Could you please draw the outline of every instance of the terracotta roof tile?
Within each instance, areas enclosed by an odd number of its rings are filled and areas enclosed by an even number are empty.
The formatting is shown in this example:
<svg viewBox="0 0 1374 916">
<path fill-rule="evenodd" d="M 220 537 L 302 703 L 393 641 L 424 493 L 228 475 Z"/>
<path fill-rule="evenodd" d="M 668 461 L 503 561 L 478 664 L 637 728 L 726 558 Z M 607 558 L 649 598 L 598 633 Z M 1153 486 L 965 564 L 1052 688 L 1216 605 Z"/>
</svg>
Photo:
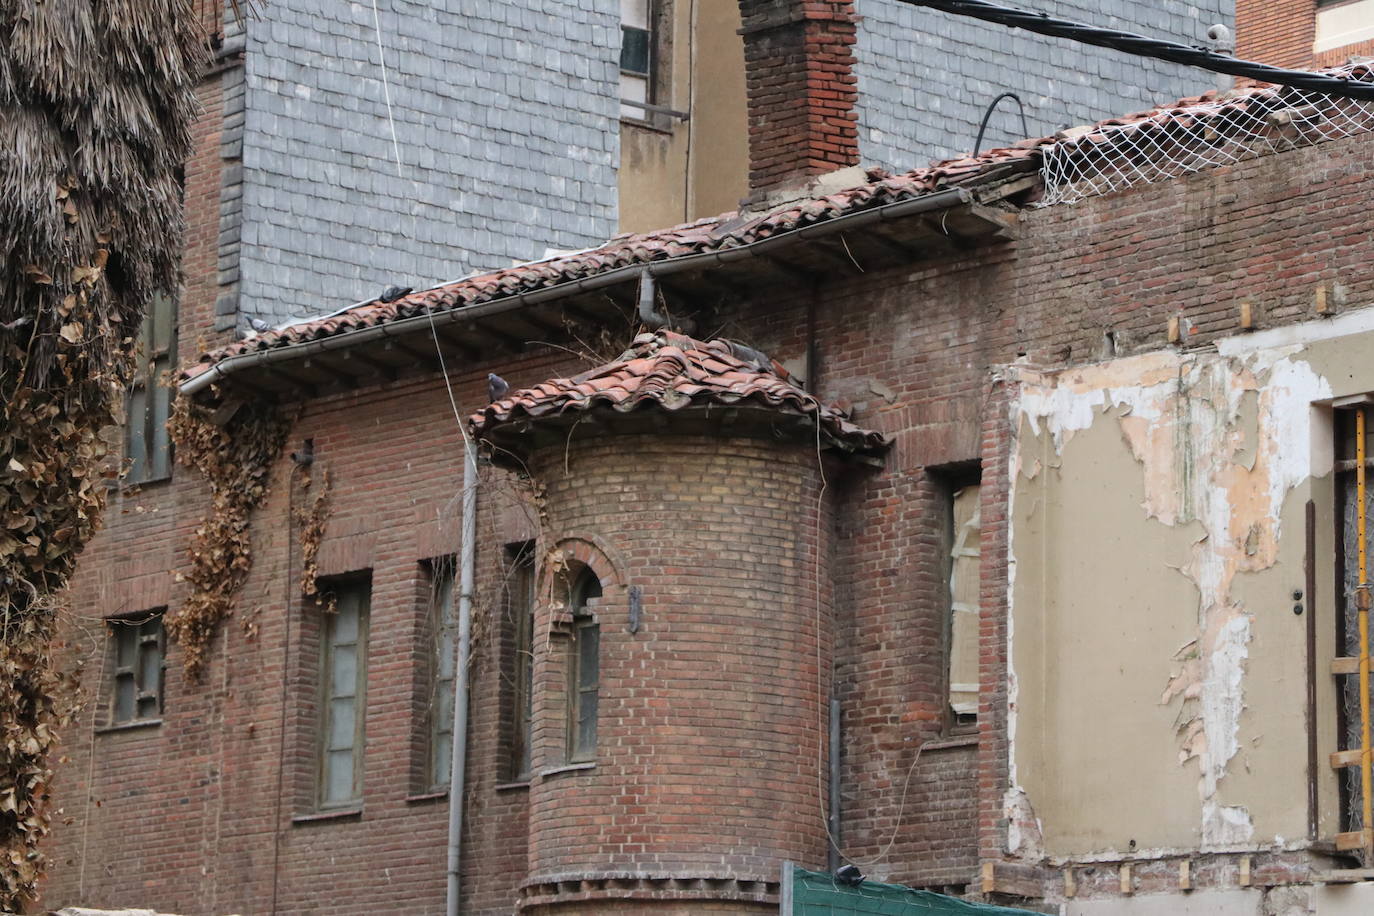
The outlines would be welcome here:
<svg viewBox="0 0 1374 916">
<path fill-rule="evenodd" d="M 797 415 L 818 417 L 826 446 L 852 451 L 877 453 L 888 445 L 885 435 L 858 427 L 794 383 L 785 368 L 758 352 L 723 339 L 704 342 L 665 330 L 637 335 L 630 349 L 612 362 L 570 378 L 553 379 L 509 394 L 469 418 L 475 438 L 483 438 L 499 427 L 523 419 L 541 419 L 605 406 L 622 413 L 644 408 L 658 408 L 674 411 L 691 406 L 750 403 Z"/>
<path fill-rule="evenodd" d="M 924 196 L 947 187 L 971 184 L 1004 173 L 1008 167 L 1030 170 L 1039 166 L 1042 150 L 1062 140 L 1099 143 L 1106 139 L 1097 128 L 1135 124 L 1144 130 L 1168 130 L 1217 118 L 1222 123 L 1253 106 L 1272 107 L 1293 95 L 1293 90 L 1268 85 L 1225 94 L 1210 92 L 1160 108 L 1142 111 L 1050 136 L 1021 140 L 1009 147 L 990 150 L 974 156 L 948 160 L 895 176 L 880 169 L 869 169 L 865 183 L 822 197 L 804 200 L 758 215 L 731 213 L 648 233 L 618 235 L 595 249 L 517 265 L 416 292 L 389 303 L 376 300 L 361 303 L 330 316 L 286 326 L 210 351 L 182 377 L 191 378 L 226 358 L 330 337 L 432 312 L 442 312 L 601 274 L 615 269 L 739 246 L 867 209 Z M 1364 80 L 1374 78 L 1374 69 L 1362 64 L 1323 72 Z"/>
</svg>

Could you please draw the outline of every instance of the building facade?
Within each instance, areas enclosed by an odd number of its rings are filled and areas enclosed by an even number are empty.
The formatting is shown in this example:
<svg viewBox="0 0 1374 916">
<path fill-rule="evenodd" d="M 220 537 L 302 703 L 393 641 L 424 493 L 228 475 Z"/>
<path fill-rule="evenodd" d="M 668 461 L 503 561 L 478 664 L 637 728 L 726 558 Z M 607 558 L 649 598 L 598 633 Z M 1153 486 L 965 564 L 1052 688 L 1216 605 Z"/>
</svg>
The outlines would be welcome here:
<svg viewBox="0 0 1374 916">
<path fill-rule="evenodd" d="M 177 343 L 150 329 L 149 346 L 189 364 L 180 395 L 227 435 L 181 449 L 195 463 L 214 440 L 267 490 L 246 521 L 252 556 L 231 615 L 191 642 L 167 641 L 165 627 L 203 587 L 216 492 L 193 467 L 112 491 L 107 523 L 72 587 L 71 665 L 82 667 L 86 706 L 65 747 L 47 904 L 147 905 L 181 913 L 441 911 L 445 884 L 463 432 L 472 412 L 483 440 L 461 875 L 466 912 L 747 912 L 777 909 L 782 861 L 823 868 L 835 851 L 877 879 L 1084 914 L 1359 912 L 1369 893 L 1349 866 L 1360 795 L 1327 761 L 1350 747 L 1351 702 L 1329 659 L 1350 658 L 1348 594 L 1346 399 L 1374 388 L 1360 358 L 1369 333 L 1366 210 L 1369 140 L 1272 118 L 1273 143 L 1231 163 L 1067 204 L 1035 206 L 1063 191 L 1042 168 L 1075 137 L 1051 137 L 905 174 L 864 173 L 864 27 L 847 3 L 739 4 L 752 208 L 388 298 L 232 342 L 231 330 L 276 289 L 258 270 L 279 246 L 248 228 L 286 196 L 249 191 L 276 166 L 245 139 L 237 193 L 233 116 L 203 122 L 186 176 L 190 237 Z M 1150 129 L 1207 140 L 1232 128 L 1237 109 L 1141 117 L 1099 145 L 1125 148 Z M 204 88 L 207 111 L 239 91 L 252 109 L 253 53 L 252 22 L 240 79 L 230 55 Z M 650 118 L 676 119 L 633 62 L 609 100 L 643 91 Z M 1253 89 L 1233 105 L 1266 113 L 1298 111 L 1293 97 Z M 384 250 L 387 216 L 338 214 L 339 223 L 373 228 L 352 244 Z M 292 269 L 275 302 L 303 302 L 329 284 Z M 223 230 L 230 200 L 243 200 L 233 276 Z M 678 129 L 643 123 L 633 129 L 673 153 Z M 284 113 L 317 97 L 276 86 Z M 287 424 L 284 441 L 256 437 L 267 416 Z M 411 284 L 384 270 L 357 282 Z M 511 385 L 492 398 L 488 372 Z"/>
</svg>

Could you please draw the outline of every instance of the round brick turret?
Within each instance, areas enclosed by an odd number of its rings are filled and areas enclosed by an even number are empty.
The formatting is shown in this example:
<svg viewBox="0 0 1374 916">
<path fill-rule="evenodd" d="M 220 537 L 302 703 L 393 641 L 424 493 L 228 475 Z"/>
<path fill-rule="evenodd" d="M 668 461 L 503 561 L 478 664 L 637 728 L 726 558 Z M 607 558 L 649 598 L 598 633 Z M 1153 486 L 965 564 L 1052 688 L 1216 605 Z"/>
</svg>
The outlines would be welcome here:
<svg viewBox="0 0 1374 916">
<path fill-rule="evenodd" d="M 776 912 L 778 872 L 785 859 L 814 866 L 826 861 L 826 746 L 831 655 L 830 555 L 836 450 L 880 448 L 882 439 L 844 423 L 754 353 L 659 335 L 605 370 L 515 393 L 475 419 L 475 429 L 503 455 L 518 457 L 542 490 L 540 598 L 535 623 L 533 774 L 530 789 L 529 874 L 521 895 L 525 912 Z M 540 410 L 581 385 L 609 395 L 611 405 L 583 396 L 576 411 Z M 706 373 L 743 397 L 721 405 L 718 387 L 696 370 L 708 364 Z M 767 385 L 768 400 L 751 402 L 746 392 Z M 663 358 L 683 368 L 675 378 Z"/>
</svg>

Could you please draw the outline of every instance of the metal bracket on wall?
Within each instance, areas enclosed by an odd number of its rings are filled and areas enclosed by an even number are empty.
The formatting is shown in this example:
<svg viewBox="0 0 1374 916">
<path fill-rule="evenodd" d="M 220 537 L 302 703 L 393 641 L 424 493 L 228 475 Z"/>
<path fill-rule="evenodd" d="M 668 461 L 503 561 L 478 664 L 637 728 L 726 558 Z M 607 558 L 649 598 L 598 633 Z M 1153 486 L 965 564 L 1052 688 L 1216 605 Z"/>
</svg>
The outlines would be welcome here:
<svg viewBox="0 0 1374 916">
<path fill-rule="evenodd" d="M 642 590 L 640 586 L 632 585 L 628 589 L 629 603 L 629 618 L 628 631 L 632 634 L 637 633 L 640 627 L 642 616 Z"/>
</svg>

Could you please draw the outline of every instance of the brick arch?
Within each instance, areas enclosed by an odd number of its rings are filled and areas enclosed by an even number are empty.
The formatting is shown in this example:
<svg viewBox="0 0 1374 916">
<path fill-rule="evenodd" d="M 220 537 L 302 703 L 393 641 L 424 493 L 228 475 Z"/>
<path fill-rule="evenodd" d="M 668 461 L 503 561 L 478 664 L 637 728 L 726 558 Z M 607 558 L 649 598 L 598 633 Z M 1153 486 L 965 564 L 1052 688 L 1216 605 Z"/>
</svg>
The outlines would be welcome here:
<svg viewBox="0 0 1374 916">
<path fill-rule="evenodd" d="M 580 533 L 560 538 L 553 549 L 562 552 L 565 560 L 570 563 L 575 563 L 590 568 L 598 578 L 604 592 L 609 592 L 613 589 L 618 590 L 624 587 L 620 571 L 626 567 L 616 551 L 598 535 L 591 533 Z"/>
</svg>

